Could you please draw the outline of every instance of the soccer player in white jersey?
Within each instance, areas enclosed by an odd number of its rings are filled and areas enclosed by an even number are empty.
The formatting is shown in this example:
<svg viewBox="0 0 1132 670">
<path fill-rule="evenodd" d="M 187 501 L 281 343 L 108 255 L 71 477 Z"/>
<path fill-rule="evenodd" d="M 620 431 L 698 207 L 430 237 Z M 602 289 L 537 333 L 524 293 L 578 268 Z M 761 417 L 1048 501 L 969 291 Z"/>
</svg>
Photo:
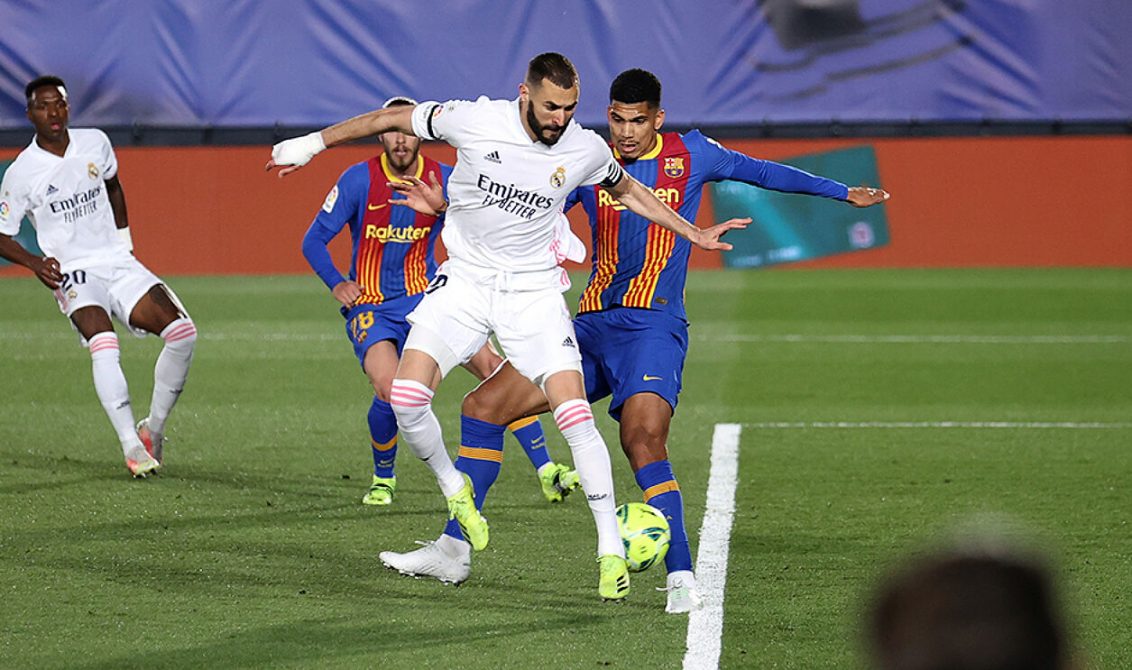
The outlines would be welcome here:
<svg viewBox="0 0 1132 670">
<path fill-rule="evenodd" d="M 95 391 L 121 443 L 127 468 L 134 477 L 144 477 L 162 467 L 165 423 L 184 386 L 197 337 L 195 325 L 173 293 L 133 256 L 124 193 L 117 174 L 117 160 L 107 135 L 96 129 L 68 129 L 69 110 L 66 86 L 60 78 L 44 75 L 26 85 L 27 115 L 37 132 L 32 142 L 10 165 L 0 186 L 0 257 L 29 268 L 53 293 L 62 312 L 69 318 L 91 355 Z M 154 334 L 166 341 L 155 365 L 153 394 L 148 417 L 135 426 L 127 383 L 119 362 L 119 341 L 111 321 L 112 315 L 137 335 Z M 36 229 L 37 240 L 46 257 L 35 256 L 14 240 L 25 214 Z"/>
<path fill-rule="evenodd" d="M 564 200 L 575 186 L 600 184 L 627 207 L 707 250 L 731 248 L 718 237 L 750 220 L 732 220 L 707 229 L 697 229 L 624 172 L 601 137 L 572 121 L 580 93 L 577 72 L 567 58 L 557 53 L 543 53 L 531 60 L 517 100 L 427 102 L 412 108 L 376 110 L 303 137 L 276 144 L 266 168 L 284 167 L 281 176 L 298 169 L 327 147 L 393 129 L 456 146 L 457 162 L 448 184 L 450 204 L 442 237 L 450 257 L 409 319 L 412 326 L 392 388 L 392 402 L 404 440 L 433 470 L 467 543 L 446 535 L 417 551 L 406 553 L 382 552 L 382 561 L 403 572 L 458 583 L 469 575 L 471 550 L 486 546 L 489 531 L 469 482 L 453 465 L 445 449 L 438 420 L 430 408 L 434 390 L 447 372 L 476 352 L 493 331 L 513 366 L 544 391 L 558 426 L 569 445 L 598 530 L 599 595 L 608 600 L 623 599 L 629 592 L 628 572 L 614 514 L 615 504 L 609 453 L 586 402 L 576 337 L 562 293 L 570 284 L 558 261 L 563 241 L 557 222 Z"/>
</svg>

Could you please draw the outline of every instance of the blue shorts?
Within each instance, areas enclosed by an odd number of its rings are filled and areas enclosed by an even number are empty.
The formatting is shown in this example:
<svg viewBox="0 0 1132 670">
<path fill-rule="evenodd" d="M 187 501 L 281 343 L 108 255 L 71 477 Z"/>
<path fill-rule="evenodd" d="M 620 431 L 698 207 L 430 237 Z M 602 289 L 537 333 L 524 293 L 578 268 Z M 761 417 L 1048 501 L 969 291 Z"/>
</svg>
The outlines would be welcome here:
<svg viewBox="0 0 1132 670">
<path fill-rule="evenodd" d="M 682 384 L 682 371 L 688 347 L 688 322 L 664 312 L 654 310 L 627 308 L 613 308 L 604 311 L 585 313 L 575 317 L 575 328 L 580 348 L 587 395 L 591 403 L 612 394 L 609 415 L 620 421 L 621 409 L 628 398 L 639 393 L 654 393 L 667 401 L 674 411 Z"/>
<path fill-rule="evenodd" d="M 424 293 L 401 297 L 379 304 L 359 304 L 347 309 L 342 307 L 341 311 L 346 321 L 346 332 L 353 346 L 355 354 L 363 368 L 366 354 L 369 348 L 378 342 L 388 340 L 394 343 L 400 356 L 410 328 L 406 317 L 417 305 L 423 297 Z"/>
</svg>

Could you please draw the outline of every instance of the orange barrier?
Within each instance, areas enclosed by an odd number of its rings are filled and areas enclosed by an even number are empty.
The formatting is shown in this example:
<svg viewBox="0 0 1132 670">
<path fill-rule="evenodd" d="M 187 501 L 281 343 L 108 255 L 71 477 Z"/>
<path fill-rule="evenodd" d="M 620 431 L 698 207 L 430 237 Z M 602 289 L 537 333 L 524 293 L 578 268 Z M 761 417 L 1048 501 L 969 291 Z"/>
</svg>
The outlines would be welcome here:
<svg viewBox="0 0 1132 670">
<path fill-rule="evenodd" d="M 854 140 L 725 140 L 724 145 L 761 158 L 774 159 L 868 143 L 875 147 L 882 185 L 894 194 L 887 207 L 892 242 L 886 247 L 803 263 L 793 267 L 1132 266 L 1132 137 L 958 138 Z M 297 173 L 282 180 L 262 170 L 269 155 L 269 147 L 119 147 L 120 170 L 138 256 L 157 273 L 170 275 L 300 273 L 309 272 L 300 250 L 302 236 L 341 170 L 378 152 L 379 144 L 334 148 Z M 693 253 L 693 267 L 716 268 L 722 264 L 716 254 Z M 445 145 L 429 145 L 424 152 L 442 161 L 454 160 L 454 151 Z M 332 250 L 343 268 L 349 257 L 348 243 L 340 236 Z M 712 223 L 711 197 L 705 197 L 697 222 L 700 226 Z M 588 244 L 589 234 L 579 207 L 571 217 L 579 234 Z M 3 268 L 0 275 L 20 273 L 19 269 Z M 11 158 L 17 151 L 0 152 L 0 158 Z"/>
</svg>

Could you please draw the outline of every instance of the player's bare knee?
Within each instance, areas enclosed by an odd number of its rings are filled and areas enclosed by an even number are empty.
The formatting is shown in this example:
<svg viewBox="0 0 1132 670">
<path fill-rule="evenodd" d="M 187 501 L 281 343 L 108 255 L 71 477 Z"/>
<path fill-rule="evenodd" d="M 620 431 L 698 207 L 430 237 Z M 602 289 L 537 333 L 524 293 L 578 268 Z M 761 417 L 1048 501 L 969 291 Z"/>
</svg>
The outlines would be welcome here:
<svg viewBox="0 0 1132 670">
<path fill-rule="evenodd" d="M 622 448 L 631 463 L 643 465 L 665 459 L 667 458 L 667 428 L 657 425 L 640 424 L 631 426 L 622 425 L 621 436 Z"/>
<path fill-rule="evenodd" d="M 490 391 L 482 387 L 474 390 L 465 396 L 462 403 L 461 411 L 464 416 L 491 423 L 502 424 L 496 415 L 499 411 L 499 398 L 493 398 L 494 394 Z"/>
<path fill-rule="evenodd" d="M 102 308 L 98 306 L 82 307 L 71 314 L 71 319 L 79 333 L 88 341 L 97 334 L 107 332 L 113 332 L 113 326 L 109 314 Z"/>
<path fill-rule="evenodd" d="M 546 411 L 546 407 L 532 412 L 528 408 L 528 404 L 515 395 L 514 390 L 501 386 L 483 385 L 466 396 L 461 410 L 466 416 L 497 425 L 506 425 L 524 417 Z"/>
<path fill-rule="evenodd" d="M 388 403 L 390 402 L 393 377 L 391 375 L 382 375 L 376 376 L 370 375 L 370 380 L 376 396 L 384 402 Z"/>
<path fill-rule="evenodd" d="M 159 336 L 175 323 L 181 320 L 191 320 L 178 304 L 171 296 L 167 288 L 162 284 L 158 284 L 151 287 L 132 309 L 129 317 L 129 321 L 131 325 Z"/>
</svg>

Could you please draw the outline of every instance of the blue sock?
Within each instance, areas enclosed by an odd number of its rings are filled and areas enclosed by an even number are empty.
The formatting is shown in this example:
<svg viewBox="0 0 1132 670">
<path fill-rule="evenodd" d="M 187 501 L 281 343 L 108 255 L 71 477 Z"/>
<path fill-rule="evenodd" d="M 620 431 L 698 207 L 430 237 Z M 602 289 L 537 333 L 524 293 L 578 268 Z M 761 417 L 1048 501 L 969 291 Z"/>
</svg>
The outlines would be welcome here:
<svg viewBox="0 0 1132 670">
<path fill-rule="evenodd" d="M 374 464 L 374 476 L 389 478 L 394 476 L 394 466 L 397 450 L 397 434 L 398 430 L 395 416 L 389 403 L 385 402 L 374 396 L 368 415 L 373 460 Z"/>
<path fill-rule="evenodd" d="M 687 534 L 684 523 L 684 512 L 682 496 L 668 460 L 662 460 L 646 465 L 636 472 L 636 481 L 643 492 L 645 502 L 660 510 L 668 520 L 671 533 L 670 545 L 665 558 L 667 573 L 682 570 L 692 570 L 692 562 Z"/>
<path fill-rule="evenodd" d="M 455 467 L 470 477 L 474 488 L 476 509 L 482 509 L 488 490 L 497 479 L 502 463 L 505 427 L 478 420 L 467 416 L 461 416 L 461 445 Z M 460 540 L 464 539 L 456 520 L 451 518 L 447 523 L 444 533 Z"/>
<path fill-rule="evenodd" d="M 532 465 L 537 470 L 551 461 L 546 448 L 546 438 L 538 417 L 528 417 L 511 423 L 507 427 L 522 446 Z"/>
</svg>

